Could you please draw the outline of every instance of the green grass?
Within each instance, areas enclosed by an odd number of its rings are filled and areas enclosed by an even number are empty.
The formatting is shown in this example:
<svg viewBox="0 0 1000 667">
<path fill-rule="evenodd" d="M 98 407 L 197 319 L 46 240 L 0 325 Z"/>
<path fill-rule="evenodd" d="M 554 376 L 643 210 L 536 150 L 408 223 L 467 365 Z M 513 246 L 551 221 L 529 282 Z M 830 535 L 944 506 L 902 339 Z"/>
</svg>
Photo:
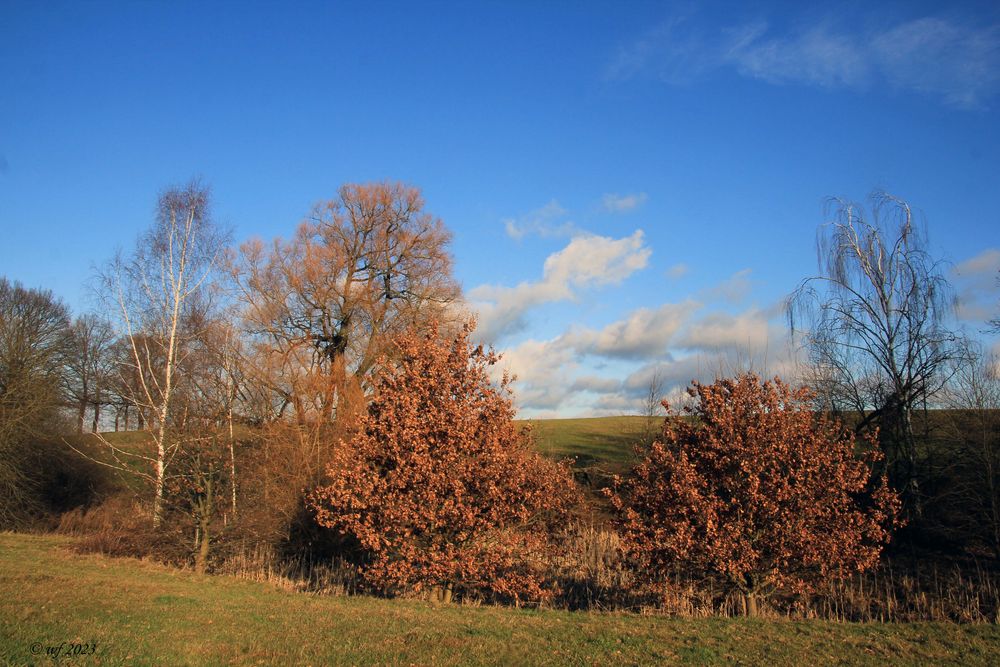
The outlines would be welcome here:
<svg viewBox="0 0 1000 667">
<path fill-rule="evenodd" d="M 995 664 L 1000 653 L 1000 629 L 992 625 L 915 624 L 901 625 L 850 624 L 810 621 L 727 619 L 676 619 L 641 615 L 519 610 L 489 607 L 441 606 L 415 601 L 352 597 L 315 597 L 222 576 L 201 576 L 145 562 L 76 554 L 68 549 L 69 538 L 0 533 L 0 660 L 8 664 L 57 664 L 44 655 L 45 648 L 74 643 L 96 644 L 96 655 L 61 658 L 58 664 L 144 665 L 297 664 L 644 664 L 661 662 L 687 664 L 963 664 Z"/>
<path fill-rule="evenodd" d="M 614 417 L 563 419 L 526 420 L 518 423 L 530 424 L 538 446 L 542 453 L 553 458 L 574 458 L 578 466 L 601 465 L 616 469 L 624 468 L 634 461 L 634 446 L 642 440 L 648 419 L 640 416 L 619 416 Z M 663 418 L 655 418 L 653 428 L 658 430 Z"/>
</svg>

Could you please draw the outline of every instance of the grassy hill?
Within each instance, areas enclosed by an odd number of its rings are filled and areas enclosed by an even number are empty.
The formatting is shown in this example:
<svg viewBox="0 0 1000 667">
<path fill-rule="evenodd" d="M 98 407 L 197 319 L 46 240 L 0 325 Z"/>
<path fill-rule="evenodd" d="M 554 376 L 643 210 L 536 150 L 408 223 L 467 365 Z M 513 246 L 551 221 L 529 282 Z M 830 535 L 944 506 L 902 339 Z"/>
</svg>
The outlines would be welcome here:
<svg viewBox="0 0 1000 667">
<path fill-rule="evenodd" d="M 634 461 L 634 446 L 641 441 L 646 431 L 648 418 L 639 416 L 619 416 L 594 418 L 525 420 L 518 423 L 530 425 L 539 449 L 545 454 L 554 458 L 573 458 L 578 466 L 605 465 L 616 469 L 625 467 Z M 651 426 L 657 430 L 663 418 L 657 418 Z"/>
<path fill-rule="evenodd" d="M 1000 653 L 1000 628 L 995 625 L 913 624 L 854 624 L 811 621 L 728 619 L 681 619 L 658 616 L 520 610 L 490 607 L 442 606 L 410 600 L 387 600 L 365 597 L 323 597 L 287 592 L 268 585 L 219 576 L 206 577 L 145 562 L 76 554 L 68 549 L 69 538 L 0 533 L 0 661 L 11 665 L 55 664 L 44 651 L 73 644 L 96 645 L 95 654 L 62 658 L 61 664 L 141 665 L 296 664 L 640 664 L 663 662 L 686 664 L 746 663 L 751 664 L 993 664 Z"/>
</svg>

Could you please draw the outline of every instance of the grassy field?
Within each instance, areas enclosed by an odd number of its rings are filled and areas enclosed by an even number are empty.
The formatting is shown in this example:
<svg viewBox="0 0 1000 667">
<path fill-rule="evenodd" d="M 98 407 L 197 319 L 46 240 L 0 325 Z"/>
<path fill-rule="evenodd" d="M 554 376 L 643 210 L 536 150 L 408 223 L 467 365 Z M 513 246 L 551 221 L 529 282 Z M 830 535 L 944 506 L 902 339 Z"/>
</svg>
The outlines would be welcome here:
<svg viewBox="0 0 1000 667">
<path fill-rule="evenodd" d="M 1000 657 L 1000 628 L 994 625 L 911 624 L 903 625 L 840 624 L 831 622 L 733 619 L 674 619 L 654 616 L 519 610 L 488 607 L 440 606 L 416 601 L 350 597 L 316 597 L 222 576 L 201 576 L 145 562 L 76 554 L 68 549 L 69 538 L 0 533 L 0 655 L 6 665 L 55 664 L 45 653 L 61 646 L 64 653 L 74 644 L 93 654 L 62 657 L 58 664 L 144 665 L 303 664 L 642 664 L 660 662 L 690 664 L 933 664 L 994 665 Z"/>
<path fill-rule="evenodd" d="M 614 417 L 563 419 L 526 420 L 518 423 L 530 424 L 538 446 L 545 455 L 555 458 L 574 458 L 580 467 L 597 464 L 620 470 L 634 461 L 633 447 L 643 438 L 648 419 L 640 416 L 619 416 Z M 656 418 L 653 425 L 654 430 L 659 428 L 663 418 Z"/>
<path fill-rule="evenodd" d="M 540 450 L 547 455 L 556 458 L 578 458 L 581 464 L 598 463 L 622 463 L 632 461 L 632 448 L 642 437 L 648 418 L 637 416 L 565 419 L 517 420 L 517 424 L 530 425 Z M 129 451 L 134 451 L 150 440 L 149 434 L 143 431 L 107 432 L 102 434 L 111 444 Z M 66 438 L 69 443 L 87 454 L 112 463 L 105 447 L 92 434 L 71 435 Z M 659 417 L 654 420 L 653 428 L 658 429 L 663 419 Z"/>
</svg>

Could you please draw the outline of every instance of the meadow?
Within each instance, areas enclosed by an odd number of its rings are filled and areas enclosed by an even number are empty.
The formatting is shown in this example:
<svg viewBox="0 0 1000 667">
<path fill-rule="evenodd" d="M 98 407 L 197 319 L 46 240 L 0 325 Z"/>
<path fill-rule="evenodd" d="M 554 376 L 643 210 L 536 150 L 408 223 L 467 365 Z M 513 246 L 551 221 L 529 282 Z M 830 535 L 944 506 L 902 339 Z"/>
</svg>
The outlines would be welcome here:
<svg viewBox="0 0 1000 667">
<path fill-rule="evenodd" d="M 962 625 L 947 623 L 863 624 L 777 619 L 673 618 L 655 615 L 525 610 L 487 606 L 441 605 L 414 600 L 393 600 L 359 596 L 318 596 L 286 591 L 270 585 L 223 576 L 206 576 L 145 561 L 72 552 L 72 537 L 3 533 L 0 541 L 0 660 L 11 665 L 79 664 L 122 665 L 383 664 L 729 664 L 891 664 L 994 665 L 1000 652 L 1000 627 L 994 624 Z M 75 649 L 93 653 L 52 659 L 46 651 Z"/>
</svg>

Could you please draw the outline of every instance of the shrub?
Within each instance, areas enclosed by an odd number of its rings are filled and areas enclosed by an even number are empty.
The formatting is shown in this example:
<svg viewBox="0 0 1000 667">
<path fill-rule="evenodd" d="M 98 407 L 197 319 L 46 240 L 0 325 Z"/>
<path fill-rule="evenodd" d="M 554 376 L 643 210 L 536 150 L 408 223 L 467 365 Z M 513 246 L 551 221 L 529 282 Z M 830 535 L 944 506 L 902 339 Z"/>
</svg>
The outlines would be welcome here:
<svg viewBox="0 0 1000 667">
<path fill-rule="evenodd" d="M 508 376 L 494 387 L 487 372 L 499 356 L 468 341 L 474 324 L 469 324 L 452 337 L 440 336 L 437 325 L 422 333 L 410 331 L 397 339 L 398 363 L 386 365 L 376 377 L 373 398 L 355 439 L 336 448 L 326 484 L 315 490 L 310 499 L 318 523 L 358 542 L 365 555 L 361 573 L 373 585 L 390 594 L 433 589 L 445 600 L 454 593 L 517 602 L 545 599 L 544 566 L 554 543 L 551 536 L 577 495 L 568 466 L 544 460 L 532 449 L 529 434 L 515 426 Z"/>
<path fill-rule="evenodd" d="M 868 463 L 854 455 L 854 436 L 839 423 L 810 411 L 810 391 L 803 389 L 793 390 L 779 379 L 762 383 L 756 375 L 748 374 L 707 385 L 695 383 L 687 392 L 697 400 L 687 417 L 671 416 L 664 421 L 662 434 L 634 470 L 631 478 L 609 494 L 617 511 L 625 549 L 649 574 L 663 578 L 679 566 L 701 575 L 720 578 L 732 590 L 742 595 L 745 613 L 756 615 L 756 600 L 780 590 L 804 594 L 820 581 L 873 567 L 889 537 L 888 527 L 893 523 L 900 502 L 883 479 L 873 487 Z"/>
</svg>

